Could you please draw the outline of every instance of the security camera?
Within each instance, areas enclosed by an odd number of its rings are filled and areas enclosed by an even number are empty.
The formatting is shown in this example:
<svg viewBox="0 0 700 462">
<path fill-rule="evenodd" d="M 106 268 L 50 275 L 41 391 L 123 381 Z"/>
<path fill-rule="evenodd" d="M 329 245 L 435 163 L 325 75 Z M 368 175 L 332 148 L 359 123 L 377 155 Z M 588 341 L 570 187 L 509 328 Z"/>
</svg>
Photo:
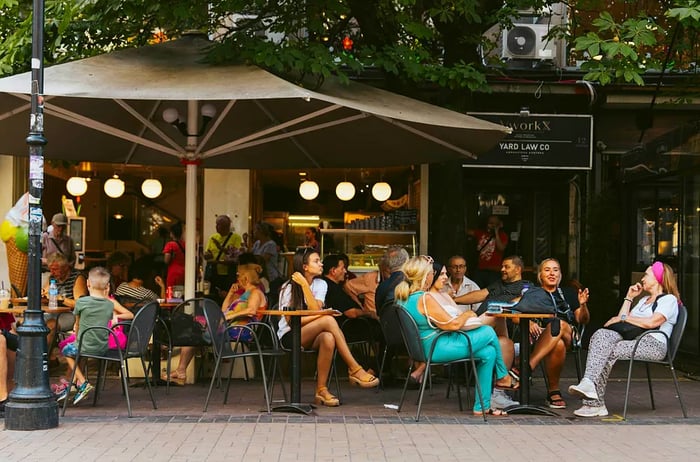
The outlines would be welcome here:
<svg viewBox="0 0 700 462">
<path fill-rule="evenodd" d="M 600 152 L 604 151 L 607 149 L 607 145 L 601 140 L 597 140 L 599 141 L 596 141 L 596 149 Z"/>
</svg>

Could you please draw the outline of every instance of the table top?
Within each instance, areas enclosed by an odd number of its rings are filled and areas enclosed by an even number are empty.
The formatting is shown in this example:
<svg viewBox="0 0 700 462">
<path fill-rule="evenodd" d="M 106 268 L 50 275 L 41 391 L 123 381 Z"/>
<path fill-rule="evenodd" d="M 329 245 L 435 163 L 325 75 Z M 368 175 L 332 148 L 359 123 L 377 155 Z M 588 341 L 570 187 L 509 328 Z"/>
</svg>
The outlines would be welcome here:
<svg viewBox="0 0 700 462">
<path fill-rule="evenodd" d="M 71 307 L 60 306 L 54 309 L 50 309 L 47 305 L 42 305 L 41 308 L 42 311 L 50 313 L 64 313 L 73 312 L 74 309 Z M 27 307 L 26 305 L 22 306 L 15 306 L 10 308 L 4 309 L 0 309 L 0 313 L 7 313 L 19 315 L 23 314 Z"/>
<path fill-rule="evenodd" d="M 492 313 L 486 312 L 487 315 L 495 317 L 504 318 L 526 318 L 531 319 L 536 318 L 534 319 L 552 318 L 556 315 L 549 313 L 551 314 L 544 314 L 522 313 Z"/>
<path fill-rule="evenodd" d="M 329 309 L 323 310 L 291 310 L 287 311 L 281 310 L 263 310 L 258 312 L 266 315 L 287 316 L 303 316 L 324 315 L 328 315 L 339 316 L 343 314 L 337 310 Z"/>
</svg>

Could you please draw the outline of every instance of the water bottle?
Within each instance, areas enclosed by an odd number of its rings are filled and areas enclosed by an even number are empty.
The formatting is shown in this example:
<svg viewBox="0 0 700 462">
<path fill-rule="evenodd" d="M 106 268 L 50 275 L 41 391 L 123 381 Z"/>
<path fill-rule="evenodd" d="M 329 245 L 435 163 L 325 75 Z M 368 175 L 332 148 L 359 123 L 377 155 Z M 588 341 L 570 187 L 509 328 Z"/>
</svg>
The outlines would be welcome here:
<svg viewBox="0 0 700 462">
<path fill-rule="evenodd" d="M 48 292 L 49 300 L 49 309 L 54 310 L 58 308 L 58 288 L 55 279 L 51 279 Z"/>
</svg>

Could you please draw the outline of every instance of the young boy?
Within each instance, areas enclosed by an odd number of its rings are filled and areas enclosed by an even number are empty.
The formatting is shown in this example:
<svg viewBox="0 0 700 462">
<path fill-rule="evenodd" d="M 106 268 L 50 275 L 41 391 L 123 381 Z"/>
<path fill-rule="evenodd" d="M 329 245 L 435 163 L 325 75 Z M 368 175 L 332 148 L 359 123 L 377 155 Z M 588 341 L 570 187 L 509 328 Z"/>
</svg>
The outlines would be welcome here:
<svg viewBox="0 0 700 462">
<path fill-rule="evenodd" d="M 133 318 L 133 314 L 117 302 L 108 298 L 110 274 L 104 267 L 96 267 L 90 270 L 87 282 L 89 295 L 77 299 L 74 311 L 76 340 L 62 347 L 62 353 L 66 359 L 68 367 L 65 375 L 70 376 L 75 367 L 75 383 L 78 391 L 73 399 L 73 404 L 77 404 L 94 388 L 86 379 L 77 365 L 75 359 L 84 330 L 97 326 L 107 327 L 108 323 L 114 316 L 115 321 Z M 108 332 L 104 330 L 93 330 L 82 340 L 82 353 L 103 354 L 108 350 Z M 67 397 L 71 386 L 67 386 L 57 395 L 57 400 L 61 401 Z"/>
</svg>

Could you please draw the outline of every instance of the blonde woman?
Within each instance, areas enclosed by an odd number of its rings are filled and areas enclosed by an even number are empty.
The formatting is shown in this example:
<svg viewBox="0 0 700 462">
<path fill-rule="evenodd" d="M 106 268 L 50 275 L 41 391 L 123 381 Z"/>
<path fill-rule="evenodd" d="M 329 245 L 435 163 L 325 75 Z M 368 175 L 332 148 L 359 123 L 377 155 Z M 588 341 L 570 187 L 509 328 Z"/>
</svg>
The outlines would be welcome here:
<svg viewBox="0 0 700 462">
<path fill-rule="evenodd" d="M 447 312 L 435 298 L 428 295 L 428 290 L 432 284 L 434 276 L 433 259 L 427 256 L 420 256 L 409 259 L 402 268 L 405 278 L 395 289 L 396 302 L 404 307 L 416 322 L 426 354 L 430 351 L 433 339 L 440 331 L 454 331 L 456 333 L 439 337 L 431 360 L 442 362 L 461 359 L 472 353 L 477 360 L 478 379 L 483 395 L 483 410 L 479 400 L 475 400 L 473 414 L 479 416 L 485 413 L 496 416 L 506 416 L 506 412 L 501 409 L 491 407 L 491 396 L 494 372 L 497 379 L 496 388 L 515 390 L 519 384 L 510 376 L 502 358 L 498 338 L 492 327 L 483 326 L 467 331 L 466 334 L 470 339 L 473 352 L 469 351 L 468 339 L 455 331 L 462 330 L 470 317 L 475 317 L 476 313 L 468 311 L 455 316 Z"/>
<path fill-rule="evenodd" d="M 262 267 L 257 264 L 243 264 L 238 266 L 237 275 L 237 282 L 231 285 L 227 295 L 222 304 L 222 310 L 227 320 L 238 318 L 233 326 L 229 328 L 229 334 L 231 339 L 246 342 L 252 341 L 252 335 L 250 331 L 245 329 L 241 329 L 237 326 L 244 325 L 254 320 L 257 321 L 263 317 L 257 313 L 267 309 L 267 301 L 265 296 L 260 287 L 260 275 L 262 272 Z"/>
<path fill-rule="evenodd" d="M 627 323 L 645 329 L 660 329 L 670 338 L 678 315 L 679 296 L 673 271 L 667 264 L 656 262 L 647 268 L 640 282 L 630 286 L 617 315 L 608 320 L 602 328 L 596 331 L 591 338 L 584 376 L 580 383 L 569 387 L 569 393 L 583 398 L 583 406 L 573 413 L 581 417 L 601 417 L 609 415 L 604 400 L 608 376 L 617 359 L 630 359 L 636 340 L 624 340 L 621 334 L 607 327 L 619 322 Z M 666 356 L 667 346 L 664 334 L 652 333 L 642 338 L 636 350 L 635 357 L 642 360 L 661 360 Z M 643 292 L 648 293 L 632 308 L 633 299 Z"/>
</svg>

